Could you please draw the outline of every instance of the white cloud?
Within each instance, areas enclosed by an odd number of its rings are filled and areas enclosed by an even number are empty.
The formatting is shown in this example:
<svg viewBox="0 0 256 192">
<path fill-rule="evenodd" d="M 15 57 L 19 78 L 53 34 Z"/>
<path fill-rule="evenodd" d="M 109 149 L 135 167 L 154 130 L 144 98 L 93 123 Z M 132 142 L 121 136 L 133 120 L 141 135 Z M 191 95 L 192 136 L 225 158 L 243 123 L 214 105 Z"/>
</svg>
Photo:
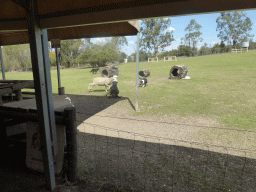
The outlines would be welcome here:
<svg viewBox="0 0 256 192">
<path fill-rule="evenodd" d="M 167 28 L 169 29 L 164 30 L 164 32 L 170 32 L 176 30 L 172 27 Z"/>
<path fill-rule="evenodd" d="M 170 27 L 166 30 L 169 31 L 173 31 L 176 30 L 172 27 Z"/>
<path fill-rule="evenodd" d="M 111 38 L 109 37 L 105 37 L 107 38 L 95 38 L 93 41 L 94 43 L 99 44 L 104 44 L 108 42 Z"/>
<path fill-rule="evenodd" d="M 174 44 L 173 44 L 165 48 L 165 51 L 171 51 L 173 49 L 177 49 L 179 45 L 178 43 Z"/>
<path fill-rule="evenodd" d="M 135 44 L 135 41 L 130 41 L 127 43 L 131 44 Z"/>
</svg>

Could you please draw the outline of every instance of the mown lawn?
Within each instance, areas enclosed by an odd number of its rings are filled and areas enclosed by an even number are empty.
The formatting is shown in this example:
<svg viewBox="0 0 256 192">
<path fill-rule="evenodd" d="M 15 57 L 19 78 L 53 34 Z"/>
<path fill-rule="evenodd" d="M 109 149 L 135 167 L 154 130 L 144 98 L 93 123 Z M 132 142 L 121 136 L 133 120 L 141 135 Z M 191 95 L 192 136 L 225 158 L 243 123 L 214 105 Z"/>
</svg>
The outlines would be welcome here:
<svg viewBox="0 0 256 192">
<path fill-rule="evenodd" d="M 256 115 L 255 111 L 256 99 L 255 83 L 256 81 L 256 51 L 250 51 L 247 53 L 231 53 L 180 59 L 176 62 L 164 62 L 162 61 L 149 63 L 145 62 L 140 62 L 140 70 L 145 69 L 149 69 L 151 74 L 148 78 L 148 85 L 144 88 L 139 88 L 139 105 L 140 113 L 132 113 L 135 115 L 145 114 L 156 115 L 169 115 L 173 114 L 181 116 L 200 116 L 216 118 L 226 126 L 241 129 L 254 130 L 256 123 L 255 119 Z M 61 85 L 64 86 L 67 94 L 78 94 L 105 95 L 104 87 L 94 87 L 89 94 L 87 89 L 93 78 L 99 76 L 99 73 L 95 74 L 90 73 L 90 68 L 85 69 L 65 69 L 61 70 Z M 118 85 L 121 96 L 128 97 L 134 104 L 135 100 L 135 77 L 136 63 L 128 63 L 117 65 L 119 70 Z M 182 64 L 188 67 L 188 75 L 192 78 L 189 80 L 174 80 L 168 79 L 170 70 L 172 65 Z M 12 73 L 6 73 L 6 79 L 33 79 L 31 72 L 25 73 Z M 57 93 L 57 74 L 56 70 L 51 70 L 53 93 Z"/>
</svg>

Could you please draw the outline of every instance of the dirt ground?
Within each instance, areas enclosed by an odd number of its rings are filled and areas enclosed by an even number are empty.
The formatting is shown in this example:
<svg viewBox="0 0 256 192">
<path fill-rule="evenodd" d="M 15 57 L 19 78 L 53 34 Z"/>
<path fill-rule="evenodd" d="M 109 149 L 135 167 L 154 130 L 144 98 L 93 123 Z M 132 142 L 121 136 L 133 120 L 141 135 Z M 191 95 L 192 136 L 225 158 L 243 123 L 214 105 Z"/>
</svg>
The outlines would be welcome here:
<svg viewBox="0 0 256 192">
<path fill-rule="evenodd" d="M 175 179 L 172 173 L 172 183 L 164 181 L 160 182 L 157 178 L 162 172 L 162 181 L 169 173 L 165 170 L 174 168 L 162 166 L 161 171 L 158 167 L 163 164 L 167 157 L 167 161 L 171 162 L 171 156 L 168 151 L 172 151 L 171 147 L 175 146 L 174 151 L 180 152 L 175 161 L 178 165 L 174 166 L 178 175 L 182 172 L 189 170 L 197 172 L 193 178 L 202 179 L 202 175 L 206 174 L 202 167 L 209 167 L 208 174 L 216 176 L 209 179 L 207 185 L 211 186 L 226 182 L 226 185 L 215 189 L 211 188 L 212 191 L 226 191 L 221 188 L 227 188 L 231 189 L 234 182 L 240 183 L 234 189 L 240 187 L 240 191 L 243 191 L 245 182 L 248 186 L 244 191 L 250 191 L 252 186 L 251 179 L 252 173 L 249 171 L 245 174 L 246 169 L 254 170 L 256 165 L 254 161 L 255 157 L 255 151 L 253 139 L 256 137 L 255 132 L 238 131 L 234 129 L 229 129 L 215 119 L 202 116 L 194 117 L 179 117 L 171 114 L 162 116 L 135 115 L 133 102 L 128 98 L 117 99 L 98 96 L 87 96 L 69 95 L 77 110 L 78 133 L 79 159 L 83 167 L 88 165 L 90 160 L 94 162 L 90 167 L 92 172 L 97 172 L 108 175 L 118 178 L 117 172 L 121 171 L 126 172 L 123 177 L 135 183 L 147 183 L 148 187 L 142 187 L 145 191 L 165 190 L 167 185 L 174 187 Z M 196 182 L 188 185 L 184 180 L 183 184 L 177 184 L 174 191 L 184 191 L 189 190 L 188 186 L 194 190 L 200 189 L 202 186 Z M 111 161 L 107 164 L 113 170 L 103 170 L 101 173 L 97 167 L 104 166 L 106 161 Z M 127 174 L 132 167 L 139 170 L 141 166 L 145 166 L 140 172 Z M 243 175 L 243 178 L 236 178 L 231 174 L 234 170 Z M 202 170 L 198 172 L 198 165 L 206 161 L 208 166 L 200 166 Z M 215 180 L 224 172 L 223 182 Z M 146 165 L 151 165 L 145 169 L 152 173 L 148 174 L 144 171 Z M 253 161 L 247 167 L 245 161 Z M 191 173 L 186 173 L 181 177 L 186 177 Z M 158 188 L 153 188 L 152 185 L 158 185 Z M 149 156 L 143 156 L 147 151 Z M 146 163 L 148 157 L 151 162 Z M 151 172 L 159 172 L 155 175 Z M 192 164 L 193 160 L 197 165 Z M 132 152 L 137 150 L 137 154 Z M 140 180 L 144 177 L 144 181 Z"/>
<path fill-rule="evenodd" d="M 114 131 L 125 132 L 135 135 L 142 135 L 149 138 L 152 137 L 152 143 L 156 139 L 162 143 L 166 140 L 173 140 L 184 144 L 188 142 L 190 146 L 194 143 L 197 145 L 200 144 L 214 146 L 214 145 L 228 148 L 232 148 L 244 150 L 250 150 L 254 151 L 256 146 L 255 146 L 253 141 L 256 135 L 255 131 L 242 131 L 238 129 L 232 129 L 219 122 L 216 118 L 209 118 L 202 116 L 192 117 L 181 117 L 171 114 L 160 116 L 137 115 L 134 109 L 133 102 L 128 98 L 119 99 L 96 96 L 97 97 L 89 96 L 70 95 L 70 97 L 77 110 L 78 131 L 83 132 L 111 136 L 115 137 Z M 92 131 L 91 126 L 98 127 L 105 127 L 106 129 L 103 131 L 101 130 L 105 128 L 93 130 Z M 107 127 L 108 128 L 115 130 L 106 134 L 106 132 Z M 125 138 L 125 135 L 118 137 Z M 135 138 L 139 140 L 144 138 Z M 233 153 L 231 149 L 229 153 Z"/>
<path fill-rule="evenodd" d="M 111 178 L 121 178 L 122 182 L 133 183 L 144 191 L 194 191 L 203 188 L 212 191 L 228 191 L 234 182 L 239 184 L 233 191 L 254 191 L 250 189 L 255 188 L 252 174 L 256 172 L 255 151 L 253 139 L 255 138 L 255 132 L 244 132 L 228 129 L 215 119 L 203 117 L 180 117 L 170 114 L 162 116 L 155 116 L 137 115 L 134 109 L 133 101 L 128 98 L 108 98 L 104 96 L 96 96 L 90 95 L 69 95 L 77 113 L 79 174 L 86 181 L 80 181 L 75 184 L 65 183 L 65 179 L 63 175 L 57 178 L 58 187 L 56 187 L 56 191 L 64 192 L 81 191 L 121 191 L 117 184 L 108 186 L 104 182 L 98 183 L 93 182 L 87 178 L 96 177 L 95 173 L 105 175 Z M 42 176 L 40 176 L 40 187 L 25 190 L 30 191 L 45 191 Z M 207 181 L 201 187 L 201 180 L 205 174 L 210 175 Z M 224 179 L 219 177 L 224 173 Z M 137 191 L 135 189 L 122 191 Z M 142 182 L 145 186 L 139 186 Z M 209 188 L 214 185 L 216 188 Z M 104 170 L 104 166 L 109 168 Z M 20 191 L 18 190 L 8 190 L 11 191 Z M 242 174 L 242 178 L 238 177 Z M 200 181 L 200 183 L 194 181 Z"/>
</svg>

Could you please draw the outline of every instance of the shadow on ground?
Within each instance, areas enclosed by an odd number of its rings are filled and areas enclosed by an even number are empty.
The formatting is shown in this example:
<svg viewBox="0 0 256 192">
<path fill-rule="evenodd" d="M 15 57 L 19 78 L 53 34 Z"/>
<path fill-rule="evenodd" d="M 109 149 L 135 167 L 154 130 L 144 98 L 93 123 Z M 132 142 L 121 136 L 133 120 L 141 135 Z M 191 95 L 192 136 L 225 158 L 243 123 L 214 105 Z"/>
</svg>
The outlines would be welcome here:
<svg viewBox="0 0 256 192">
<path fill-rule="evenodd" d="M 20 141 L 11 141 L 7 143 L 5 149 L 3 146 L 2 153 L 3 157 L 0 163 L 0 185 L 1 191 L 5 192 L 34 191 L 47 191 L 45 185 L 45 181 L 43 173 L 36 171 L 31 170 L 27 167 L 25 162 L 26 156 L 26 142 L 23 140 L 26 139 L 26 133 L 24 138 L 23 136 Z M 120 101 L 124 100 L 128 100 L 133 108 L 134 108 L 129 98 L 124 97 L 122 98 L 109 98 L 105 96 L 98 96 L 78 95 L 74 95 L 70 94 L 68 95 L 75 106 L 79 106 L 77 112 L 77 119 L 83 121 L 97 113 Z M 64 179 L 61 175 L 55 178 L 58 185 L 63 184 Z"/>
<path fill-rule="evenodd" d="M 249 156 L 254 152 L 246 151 L 228 151 L 224 148 L 212 147 L 206 145 L 201 149 L 195 144 L 178 142 L 177 140 L 170 140 L 161 138 L 117 130 L 111 127 L 106 127 L 88 124 L 85 120 L 122 100 L 128 100 L 134 110 L 134 107 L 128 98 L 108 98 L 104 96 L 73 95 L 69 95 L 74 105 L 77 106 L 77 118 L 78 126 L 85 126 L 84 132 L 78 131 L 78 156 L 80 177 L 85 179 L 86 183 L 81 184 L 84 188 L 79 190 L 75 188 L 66 190 L 66 186 L 61 190 L 59 187 L 57 191 L 96 191 L 104 192 L 109 191 L 118 191 L 127 187 L 133 191 L 140 188 L 144 191 L 209 191 L 213 192 L 224 191 L 247 191 L 251 192 L 255 191 L 256 177 L 256 162 L 255 157 Z M 2 151 L 3 157 L 0 166 L 0 179 L 1 191 L 7 192 L 30 191 L 37 191 L 41 192 L 46 191 L 44 177 L 42 173 L 28 169 L 25 164 L 26 147 L 26 143 L 16 143 L 9 145 L 6 152 Z M 64 182 L 64 177 L 58 176 L 55 180 L 60 187 Z M 96 189 L 91 186 L 96 185 Z"/>
<path fill-rule="evenodd" d="M 78 95 L 68 94 L 72 102 L 76 108 L 78 122 L 77 126 L 81 125 L 80 124 L 79 122 L 82 122 L 94 115 L 111 106 L 115 104 L 120 101 L 128 100 L 128 101 L 134 111 L 135 109 L 135 108 L 133 104 L 129 98 L 128 97 L 116 98 L 109 98 L 106 96 L 100 96 L 82 95 Z"/>
<path fill-rule="evenodd" d="M 140 135 L 123 133 L 109 129 L 105 127 L 97 127 L 93 126 L 92 129 L 96 130 L 96 134 L 85 133 L 79 131 L 78 138 L 79 147 L 78 154 L 80 176 L 90 183 L 94 183 L 98 185 L 105 185 L 118 187 L 120 189 L 134 189 L 130 191 L 145 191 L 149 192 L 162 191 L 177 191 L 181 192 L 194 191 L 209 191 L 214 192 L 227 191 L 253 192 L 256 188 L 256 162 L 255 158 L 249 158 L 251 152 L 247 152 L 246 156 L 242 156 L 232 155 L 226 152 L 215 152 L 226 150 L 221 148 L 205 146 L 205 150 L 199 149 L 195 145 L 184 147 L 184 143 L 180 143 L 176 141 L 168 141 L 169 144 L 160 143 L 157 138 Z M 105 134 L 108 130 L 108 136 L 100 135 L 101 130 Z M 235 151 L 240 155 L 245 155 L 243 151 Z M 121 137 L 116 137 L 110 136 L 111 131 L 113 135 L 118 135 Z M 86 130 L 90 130 L 90 125 L 86 125 Z M 123 139 L 126 137 L 131 139 Z M 104 191 L 103 187 L 100 191 Z"/>
</svg>

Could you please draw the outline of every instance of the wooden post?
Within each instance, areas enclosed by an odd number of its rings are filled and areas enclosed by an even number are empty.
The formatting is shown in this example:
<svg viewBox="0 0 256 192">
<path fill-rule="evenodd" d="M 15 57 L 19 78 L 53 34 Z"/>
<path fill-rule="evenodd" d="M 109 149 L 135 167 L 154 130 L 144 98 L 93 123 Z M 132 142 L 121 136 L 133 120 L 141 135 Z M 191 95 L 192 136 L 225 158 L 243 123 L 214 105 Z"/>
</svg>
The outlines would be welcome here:
<svg viewBox="0 0 256 192">
<path fill-rule="evenodd" d="M 68 170 L 67 177 L 70 182 L 76 182 L 76 181 L 78 177 L 78 172 L 77 161 L 78 163 L 77 156 L 77 135 L 76 116 L 76 108 L 74 107 L 69 107 L 64 109 L 64 113 L 66 128 L 66 136 L 67 150 L 68 166 Z"/>
<path fill-rule="evenodd" d="M 64 95 L 65 93 L 65 88 L 63 87 L 59 87 L 58 90 L 58 94 L 60 95 Z"/>
</svg>

